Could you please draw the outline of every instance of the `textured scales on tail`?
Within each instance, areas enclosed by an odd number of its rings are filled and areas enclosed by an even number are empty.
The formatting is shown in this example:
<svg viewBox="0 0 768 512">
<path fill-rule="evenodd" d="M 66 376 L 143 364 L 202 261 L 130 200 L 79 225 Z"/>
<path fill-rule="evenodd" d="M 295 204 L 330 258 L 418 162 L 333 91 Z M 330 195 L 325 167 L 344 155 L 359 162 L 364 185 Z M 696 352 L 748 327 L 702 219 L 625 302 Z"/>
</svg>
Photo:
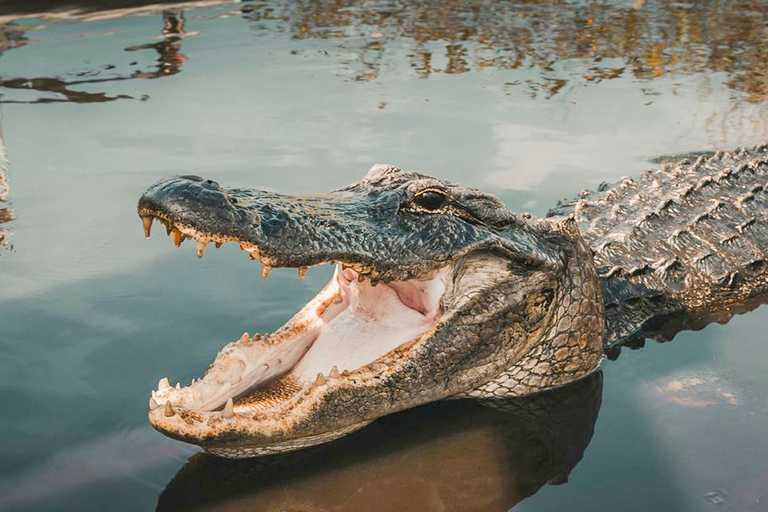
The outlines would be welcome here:
<svg viewBox="0 0 768 512">
<path fill-rule="evenodd" d="M 637 337 L 656 336 L 654 330 L 667 317 L 685 315 L 689 325 L 696 318 L 733 314 L 748 306 L 750 299 L 763 295 L 768 289 L 768 145 L 700 156 L 694 160 L 686 159 L 641 174 L 636 180 L 626 177 L 614 184 L 601 186 L 597 192 L 584 191 L 576 200 L 558 205 L 549 215 L 573 214 L 583 236 L 594 252 L 594 262 L 603 284 L 607 330 L 606 347 L 612 347 Z M 659 336 L 669 337 L 675 333 L 665 332 Z"/>
</svg>

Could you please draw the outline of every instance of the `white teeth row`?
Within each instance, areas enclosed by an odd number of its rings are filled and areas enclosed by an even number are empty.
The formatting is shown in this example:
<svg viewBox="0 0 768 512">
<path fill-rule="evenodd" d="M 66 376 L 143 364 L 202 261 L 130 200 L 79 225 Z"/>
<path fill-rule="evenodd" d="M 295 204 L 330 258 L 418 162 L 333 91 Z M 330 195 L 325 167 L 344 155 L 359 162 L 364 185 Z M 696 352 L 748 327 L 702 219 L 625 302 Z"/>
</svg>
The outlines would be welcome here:
<svg viewBox="0 0 768 512">
<path fill-rule="evenodd" d="M 234 403 L 232 398 L 229 398 L 226 403 L 221 414 L 222 417 L 226 419 L 230 419 L 234 417 Z M 170 417 L 174 416 L 176 412 L 173 407 L 172 403 L 166 400 L 163 413 L 166 417 Z M 161 406 L 157 403 L 154 399 L 150 399 L 150 412 Z"/>
<path fill-rule="evenodd" d="M 171 403 L 167 396 L 174 389 L 181 389 L 180 383 L 177 383 L 175 387 L 172 387 L 168 378 L 163 376 L 158 382 L 157 390 L 152 390 L 149 402 L 149 410 L 153 411 L 159 408 L 164 401 L 164 412 L 166 417 L 174 416 L 175 412 Z M 339 372 L 338 367 L 334 365 L 326 378 L 322 372 L 318 374 L 313 387 L 325 386 L 329 381 L 337 379 L 343 376 L 349 376 L 349 371 Z M 231 396 L 226 402 L 221 413 L 223 418 L 228 419 L 234 417 L 234 402 Z M 248 333 L 243 333 L 240 341 L 244 343 L 250 340 Z M 197 380 L 193 379 L 192 384 Z"/>
<path fill-rule="evenodd" d="M 329 380 L 333 380 L 337 379 L 341 376 L 348 376 L 349 372 L 346 370 L 340 374 L 336 365 L 334 365 L 326 378 L 323 373 L 319 373 L 314 383 L 315 386 L 322 386 L 326 384 Z"/>
<path fill-rule="evenodd" d="M 233 398 L 230 397 L 225 404 L 224 408 L 223 409 L 222 416 L 227 419 L 233 418 L 234 414 L 234 405 Z"/>
<path fill-rule="evenodd" d="M 142 217 L 143 226 L 144 230 L 145 237 L 148 238 L 150 237 L 151 229 L 153 221 L 153 217 Z"/>
<path fill-rule="evenodd" d="M 192 235 L 184 233 L 177 227 L 167 222 L 166 228 L 168 235 L 173 236 L 175 245 L 179 247 L 184 240 L 188 238 L 195 238 L 196 242 L 196 253 L 198 258 L 202 258 L 208 243 L 210 243 L 197 239 Z M 151 232 L 151 228 L 155 217 L 146 216 L 142 218 L 145 237 L 149 239 Z M 274 267 L 262 261 L 261 274 L 262 278 L 267 279 Z M 250 258 L 254 260 L 260 259 L 256 249 L 248 249 L 241 244 L 241 250 L 245 250 L 249 252 Z M 299 267 L 298 270 L 299 279 L 303 281 L 310 267 Z M 220 248 L 223 242 L 215 242 L 215 247 Z"/>
<path fill-rule="evenodd" d="M 159 380 L 157 390 L 152 390 L 149 402 L 149 410 L 153 411 L 159 408 L 164 397 L 164 413 L 166 417 L 171 417 L 176 413 L 170 400 L 163 396 L 169 394 L 169 390 L 176 389 L 181 389 L 180 383 L 176 384 L 175 388 L 172 388 L 167 377 L 164 377 Z M 234 402 L 231 396 L 226 402 L 221 413 L 222 417 L 226 419 L 230 419 L 234 417 Z M 241 340 L 247 338 L 247 333 L 244 333 Z M 193 380 L 193 385 L 196 380 Z"/>
</svg>

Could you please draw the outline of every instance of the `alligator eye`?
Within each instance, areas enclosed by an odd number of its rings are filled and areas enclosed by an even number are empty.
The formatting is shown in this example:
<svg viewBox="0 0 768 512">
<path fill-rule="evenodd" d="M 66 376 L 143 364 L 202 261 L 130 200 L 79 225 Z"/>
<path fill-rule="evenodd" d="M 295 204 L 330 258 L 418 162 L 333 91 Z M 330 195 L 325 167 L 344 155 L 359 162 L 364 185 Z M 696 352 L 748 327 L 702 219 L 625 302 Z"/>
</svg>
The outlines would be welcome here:
<svg viewBox="0 0 768 512">
<path fill-rule="evenodd" d="M 444 205 L 446 198 L 445 194 L 439 191 L 431 190 L 427 190 L 417 194 L 412 201 L 417 206 L 429 210 L 437 210 Z"/>
</svg>

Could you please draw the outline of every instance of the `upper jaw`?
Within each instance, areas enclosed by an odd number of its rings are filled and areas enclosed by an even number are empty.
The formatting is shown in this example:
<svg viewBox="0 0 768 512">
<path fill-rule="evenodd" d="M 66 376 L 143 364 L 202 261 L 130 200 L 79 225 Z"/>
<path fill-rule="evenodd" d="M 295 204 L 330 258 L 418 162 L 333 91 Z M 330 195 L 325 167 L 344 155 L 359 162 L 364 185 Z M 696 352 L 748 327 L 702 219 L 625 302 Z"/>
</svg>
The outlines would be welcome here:
<svg viewBox="0 0 768 512">
<path fill-rule="evenodd" d="M 264 191 L 221 187 L 218 183 L 195 176 L 178 176 L 161 180 L 149 187 L 139 200 L 138 212 L 144 221 L 146 234 L 151 228 L 153 218 L 163 222 L 178 245 L 188 238 L 196 239 L 198 256 L 202 256 L 209 243 L 235 242 L 254 259 L 260 260 L 266 274 L 274 267 L 300 268 L 303 274 L 309 267 L 331 261 L 344 264 L 375 283 L 418 279 L 448 264 L 456 256 L 452 244 L 431 244 L 432 240 L 419 238 L 412 233 L 413 227 L 398 214 L 401 198 L 398 189 L 374 191 L 362 188 L 337 191 L 317 196 L 291 196 Z M 432 224 L 440 221 L 432 216 L 421 219 L 424 234 L 440 230 Z M 481 237 L 468 228 L 470 234 L 463 238 Z"/>
</svg>

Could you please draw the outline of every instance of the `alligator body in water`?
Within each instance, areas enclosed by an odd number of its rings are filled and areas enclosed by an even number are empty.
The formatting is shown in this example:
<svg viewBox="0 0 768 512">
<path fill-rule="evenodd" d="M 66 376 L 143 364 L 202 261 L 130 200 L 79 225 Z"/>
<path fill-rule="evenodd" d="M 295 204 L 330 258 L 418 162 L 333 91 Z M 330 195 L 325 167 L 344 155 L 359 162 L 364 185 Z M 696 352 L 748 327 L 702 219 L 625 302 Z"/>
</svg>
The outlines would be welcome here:
<svg viewBox="0 0 768 512">
<path fill-rule="evenodd" d="M 528 395 L 567 384 L 594 372 L 606 350 L 670 332 L 668 320 L 684 318 L 691 327 L 747 309 L 766 291 L 768 234 L 768 146 L 682 160 L 593 192 L 583 192 L 577 200 L 560 203 L 545 219 L 512 212 L 494 196 L 431 177 L 376 164 L 361 181 L 325 195 L 287 196 L 264 191 L 224 187 L 196 176 L 180 176 L 158 181 L 141 197 L 138 208 L 148 237 L 153 219 L 162 221 L 178 246 L 188 237 L 196 240 L 199 257 L 209 243 L 234 242 L 262 263 L 263 276 L 274 267 L 296 267 L 301 277 L 309 266 L 332 262 L 337 268 L 325 288 L 281 328 L 269 335 L 244 336 L 223 348 L 203 378 L 181 388 L 162 378 L 150 400 L 149 422 L 159 431 L 224 457 L 247 457 L 297 449 L 341 437 L 387 414 L 448 397 L 503 398 Z"/>
</svg>

